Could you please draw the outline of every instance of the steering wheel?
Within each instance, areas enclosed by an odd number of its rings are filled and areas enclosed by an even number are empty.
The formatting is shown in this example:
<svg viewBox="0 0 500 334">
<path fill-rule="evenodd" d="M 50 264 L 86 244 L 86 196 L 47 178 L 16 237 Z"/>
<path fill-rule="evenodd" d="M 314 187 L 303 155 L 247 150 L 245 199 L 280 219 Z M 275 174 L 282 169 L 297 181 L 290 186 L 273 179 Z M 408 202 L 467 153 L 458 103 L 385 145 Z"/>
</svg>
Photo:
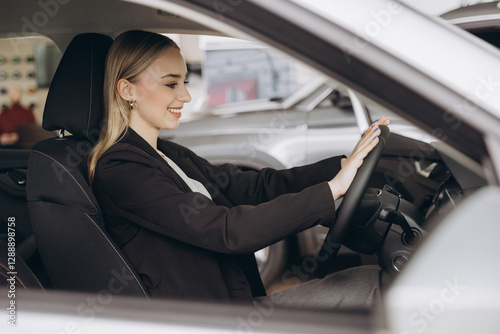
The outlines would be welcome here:
<svg viewBox="0 0 500 334">
<path fill-rule="evenodd" d="M 379 136 L 379 142 L 365 158 L 363 164 L 358 170 L 349 188 L 345 194 L 342 202 L 336 212 L 336 221 L 330 228 L 327 234 L 317 257 L 317 266 L 315 272 L 316 278 L 322 278 L 326 276 L 341 246 L 345 235 L 352 223 L 354 215 L 367 187 L 370 178 L 380 158 L 382 151 L 386 144 L 386 142 L 389 137 L 390 131 L 388 126 L 380 125 L 381 134 Z"/>
</svg>

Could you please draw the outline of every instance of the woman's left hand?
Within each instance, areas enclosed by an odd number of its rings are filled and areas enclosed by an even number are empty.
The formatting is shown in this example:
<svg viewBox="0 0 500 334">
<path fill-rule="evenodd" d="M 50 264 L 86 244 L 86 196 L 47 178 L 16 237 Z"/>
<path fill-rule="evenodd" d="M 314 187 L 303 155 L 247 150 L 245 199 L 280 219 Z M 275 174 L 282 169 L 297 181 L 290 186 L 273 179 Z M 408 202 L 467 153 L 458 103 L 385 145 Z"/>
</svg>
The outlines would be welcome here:
<svg viewBox="0 0 500 334">
<path fill-rule="evenodd" d="M 334 200 L 335 200 L 343 196 L 351 184 L 358 169 L 362 164 L 364 159 L 369 152 L 375 147 L 378 142 L 378 136 L 380 133 L 379 125 L 389 125 L 390 123 L 386 116 L 384 116 L 374 122 L 371 127 L 367 129 L 361 139 L 360 139 L 349 157 L 341 159 L 341 169 L 337 175 L 332 180 L 328 182 L 331 189 Z"/>
<path fill-rule="evenodd" d="M 388 126 L 390 123 L 390 122 L 386 115 L 385 115 L 378 119 L 373 123 L 375 124 Z M 357 143 L 357 144 L 350 156 L 351 156 L 356 152 L 360 149 L 359 148 L 361 140 Z M 341 168 L 343 168 L 348 158 L 342 158 L 341 161 Z"/>
</svg>

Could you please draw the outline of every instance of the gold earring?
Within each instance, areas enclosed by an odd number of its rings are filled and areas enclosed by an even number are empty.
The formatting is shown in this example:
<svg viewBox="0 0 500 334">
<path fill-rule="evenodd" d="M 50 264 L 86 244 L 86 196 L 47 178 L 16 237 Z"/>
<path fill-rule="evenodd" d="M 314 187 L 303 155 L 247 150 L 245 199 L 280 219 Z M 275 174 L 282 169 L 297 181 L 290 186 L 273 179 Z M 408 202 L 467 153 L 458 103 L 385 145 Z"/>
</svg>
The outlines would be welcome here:
<svg viewBox="0 0 500 334">
<path fill-rule="evenodd" d="M 134 107 L 134 100 L 130 100 L 129 102 L 130 106 L 130 111 L 132 111 Z"/>
</svg>

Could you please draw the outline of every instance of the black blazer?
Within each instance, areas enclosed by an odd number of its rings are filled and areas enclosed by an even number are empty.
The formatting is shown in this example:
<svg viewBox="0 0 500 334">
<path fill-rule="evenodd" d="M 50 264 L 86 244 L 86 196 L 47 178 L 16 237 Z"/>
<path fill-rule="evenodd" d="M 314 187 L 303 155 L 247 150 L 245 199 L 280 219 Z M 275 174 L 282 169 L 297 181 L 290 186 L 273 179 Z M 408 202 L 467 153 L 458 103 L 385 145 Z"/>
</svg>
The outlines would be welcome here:
<svg viewBox="0 0 500 334">
<path fill-rule="evenodd" d="M 291 235 L 318 224 L 330 224 L 335 218 L 334 202 L 327 182 L 340 170 L 340 157 L 331 158 L 311 165 L 278 171 L 271 169 L 244 172 L 229 164 L 216 167 L 186 148 L 174 143 L 158 139 L 158 148 L 176 163 L 188 176 L 201 182 L 211 194 L 213 201 L 199 193 L 193 192 L 180 177 L 142 137 L 131 129 L 125 137 L 106 151 L 97 164 L 93 189 L 103 211 L 107 229 L 129 259 L 152 296 L 218 300 L 250 299 L 254 296 L 266 295 L 252 253 Z"/>
</svg>

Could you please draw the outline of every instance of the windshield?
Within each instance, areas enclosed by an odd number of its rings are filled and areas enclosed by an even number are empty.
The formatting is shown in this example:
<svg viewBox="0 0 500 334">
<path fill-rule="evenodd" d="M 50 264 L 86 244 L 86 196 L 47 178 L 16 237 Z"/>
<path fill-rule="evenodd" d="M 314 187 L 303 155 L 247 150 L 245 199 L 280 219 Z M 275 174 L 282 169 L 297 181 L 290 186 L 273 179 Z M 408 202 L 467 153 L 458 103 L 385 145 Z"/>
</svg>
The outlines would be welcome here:
<svg viewBox="0 0 500 334">
<path fill-rule="evenodd" d="M 371 44 L 403 60 L 408 64 L 458 92 L 477 105 L 483 107 L 496 116 L 500 117 L 500 75 L 498 71 L 500 53 L 489 45 L 441 19 L 428 16 L 414 11 L 404 4 L 382 0 L 370 0 L 370 6 L 364 5 L 364 1 L 346 2 L 323 0 L 312 1 L 294 0 L 297 4 L 308 9 L 334 23 L 356 33 L 355 40 L 349 54 L 362 58 L 367 57 L 367 50 Z M 465 102 L 460 106 L 448 106 L 456 113 L 471 112 Z M 409 23 L 419 29 L 408 29 Z M 447 28 L 437 28 L 438 24 Z M 405 73 L 395 73 L 396 77 Z"/>
</svg>

